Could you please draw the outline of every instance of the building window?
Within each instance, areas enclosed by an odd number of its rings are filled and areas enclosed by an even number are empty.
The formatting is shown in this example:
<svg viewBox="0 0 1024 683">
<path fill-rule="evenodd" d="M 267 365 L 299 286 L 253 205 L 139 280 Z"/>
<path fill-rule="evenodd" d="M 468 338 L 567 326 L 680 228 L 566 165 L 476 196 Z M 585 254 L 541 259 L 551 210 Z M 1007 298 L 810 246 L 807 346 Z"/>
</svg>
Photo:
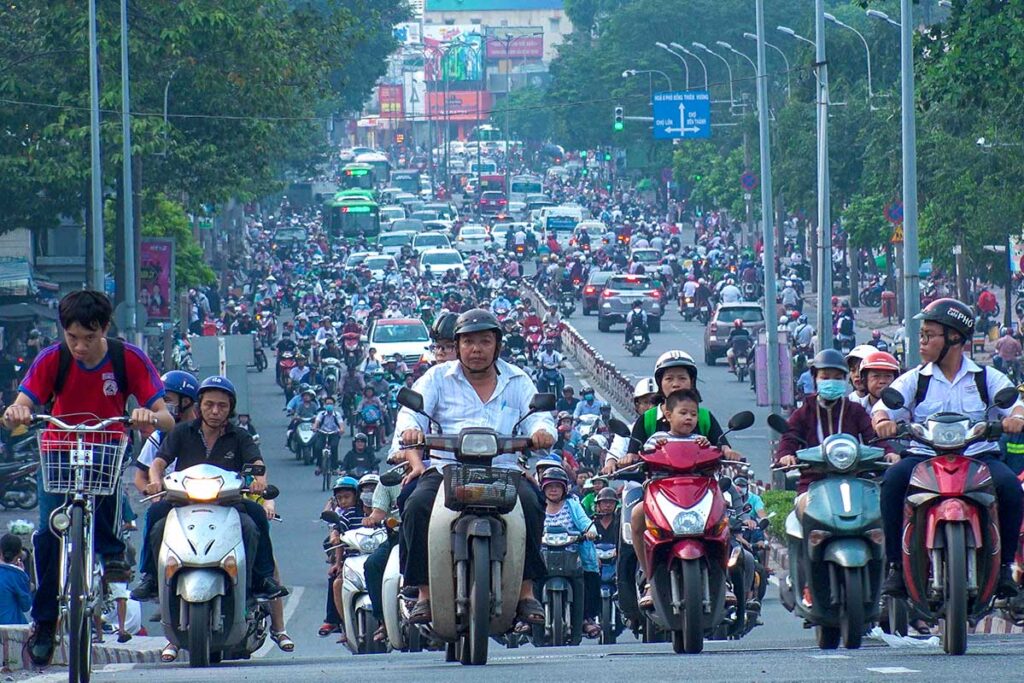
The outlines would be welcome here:
<svg viewBox="0 0 1024 683">
<path fill-rule="evenodd" d="M 447 18 L 445 19 L 444 20 L 444 24 L 447 25 L 454 25 L 456 21 L 452 18 Z"/>
<path fill-rule="evenodd" d="M 555 32 L 560 32 L 560 25 L 561 21 L 560 17 L 553 17 L 549 18 L 550 29 Z"/>
<path fill-rule="evenodd" d="M 470 19 L 472 25 L 481 25 L 482 23 L 482 19 L 480 18 L 471 18 L 471 21 Z"/>
</svg>

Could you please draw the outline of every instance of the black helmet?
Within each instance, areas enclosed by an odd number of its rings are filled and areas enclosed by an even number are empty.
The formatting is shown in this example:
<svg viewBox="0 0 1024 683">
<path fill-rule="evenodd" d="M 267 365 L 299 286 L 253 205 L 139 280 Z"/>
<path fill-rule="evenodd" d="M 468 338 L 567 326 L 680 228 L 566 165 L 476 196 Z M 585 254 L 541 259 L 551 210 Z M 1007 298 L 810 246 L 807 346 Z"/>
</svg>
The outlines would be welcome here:
<svg viewBox="0 0 1024 683">
<path fill-rule="evenodd" d="M 595 499 L 595 503 L 599 503 L 603 501 L 607 501 L 618 502 L 618 495 L 612 486 L 607 486 L 599 491 Z"/>
<path fill-rule="evenodd" d="M 460 315 L 455 323 L 454 334 L 456 339 L 458 335 L 485 331 L 494 331 L 500 341 L 502 333 L 502 328 L 496 317 L 489 311 L 482 309 L 476 308 L 468 311 Z"/>
<path fill-rule="evenodd" d="M 455 337 L 455 333 L 458 316 L 456 313 L 446 311 L 440 314 L 433 322 L 431 326 L 430 333 L 431 338 L 434 342 L 443 341 L 453 341 Z"/>
<path fill-rule="evenodd" d="M 849 368 L 843 355 L 840 351 L 833 349 L 824 349 L 816 354 L 811 362 L 811 366 L 815 372 L 819 370 L 829 368 L 839 370 L 848 375 Z"/>
<path fill-rule="evenodd" d="M 958 300 L 951 298 L 941 298 L 934 301 L 914 317 L 918 320 L 935 322 L 960 334 L 962 339 L 960 343 L 966 343 L 972 338 L 975 326 L 974 314 L 971 308 Z M 956 344 L 956 340 L 947 340 L 947 345 Z"/>
<path fill-rule="evenodd" d="M 570 480 L 568 474 L 560 467 L 551 467 L 543 471 L 540 483 L 542 491 L 547 484 L 553 483 L 557 483 L 562 485 L 565 492 L 568 492 L 570 485 Z"/>
</svg>

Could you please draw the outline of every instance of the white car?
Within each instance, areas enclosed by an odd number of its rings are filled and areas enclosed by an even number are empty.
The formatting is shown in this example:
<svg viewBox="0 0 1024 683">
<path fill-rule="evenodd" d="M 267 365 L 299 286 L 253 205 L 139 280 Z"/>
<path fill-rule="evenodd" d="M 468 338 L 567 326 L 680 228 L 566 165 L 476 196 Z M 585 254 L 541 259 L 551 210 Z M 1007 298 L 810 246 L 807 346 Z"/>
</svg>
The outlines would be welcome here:
<svg viewBox="0 0 1024 683">
<path fill-rule="evenodd" d="M 423 360 L 433 360 L 429 350 L 431 342 L 427 328 L 423 321 L 415 318 L 387 318 L 374 321 L 367 337 L 368 348 L 375 348 L 379 359 L 391 358 L 396 353 L 400 353 L 407 364 L 411 366 Z"/>
<path fill-rule="evenodd" d="M 454 270 L 460 279 L 465 279 L 469 276 L 464 264 L 462 257 L 459 251 L 449 248 L 440 248 L 436 249 L 427 249 L 421 253 L 418 266 L 421 277 L 425 272 L 428 265 L 432 278 L 442 278 L 448 270 Z"/>
<path fill-rule="evenodd" d="M 383 280 L 386 270 L 391 269 L 397 269 L 397 264 L 393 256 L 376 254 L 367 257 L 361 264 L 369 269 L 374 280 Z"/>
<path fill-rule="evenodd" d="M 412 231 L 395 231 L 382 233 L 379 237 L 378 242 L 378 246 L 380 253 L 384 255 L 395 256 L 401 253 L 402 247 L 411 243 L 412 238 L 416 233 Z"/>
<path fill-rule="evenodd" d="M 379 211 L 382 228 L 389 225 L 396 220 L 406 219 L 406 212 L 403 207 L 395 205 L 388 205 L 380 207 Z"/>
<path fill-rule="evenodd" d="M 412 242 L 412 246 L 417 255 L 422 255 L 426 250 L 443 249 L 451 249 L 451 244 L 449 239 L 446 235 L 436 232 L 425 232 L 414 235 Z"/>
<path fill-rule="evenodd" d="M 345 265 L 346 269 L 353 269 L 361 264 L 369 257 L 373 255 L 371 252 L 363 251 L 357 251 L 351 253 L 346 260 Z"/>
<path fill-rule="evenodd" d="M 482 225 L 465 225 L 460 230 L 456 243 L 456 247 L 460 252 L 469 253 L 483 252 L 489 241 L 489 236 L 486 227 Z"/>
</svg>

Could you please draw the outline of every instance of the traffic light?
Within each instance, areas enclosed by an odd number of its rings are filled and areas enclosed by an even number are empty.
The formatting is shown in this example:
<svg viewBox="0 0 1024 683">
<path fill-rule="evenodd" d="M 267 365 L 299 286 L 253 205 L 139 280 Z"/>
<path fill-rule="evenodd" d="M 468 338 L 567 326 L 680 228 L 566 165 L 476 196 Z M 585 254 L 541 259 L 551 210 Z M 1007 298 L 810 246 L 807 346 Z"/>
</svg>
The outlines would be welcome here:
<svg viewBox="0 0 1024 683">
<path fill-rule="evenodd" d="M 605 152 L 604 157 L 604 161 L 608 162 L 612 160 L 612 156 L 611 152 Z"/>
<path fill-rule="evenodd" d="M 584 166 L 581 170 L 582 176 L 586 177 L 587 176 L 589 175 L 589 169 L 585 167 Z"/>
<path fill-rule="evenodd" d="M 588 154 L 587 150 L 582 150 L 580 153 L 580 158 L 582 159 L 586 159 Z"/>
<path fill-rule="evenodd" d="M 617 105 L 614 109 L 614 131 L 620 131 L 624 130 L 623 107 Z"/>
</svg>

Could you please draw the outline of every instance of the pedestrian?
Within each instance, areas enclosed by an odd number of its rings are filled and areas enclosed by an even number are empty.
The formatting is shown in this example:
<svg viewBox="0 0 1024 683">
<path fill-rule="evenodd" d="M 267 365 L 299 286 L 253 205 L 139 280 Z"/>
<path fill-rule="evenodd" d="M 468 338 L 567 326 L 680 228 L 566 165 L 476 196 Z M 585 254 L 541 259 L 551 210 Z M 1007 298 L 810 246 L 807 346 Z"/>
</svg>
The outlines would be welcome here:
<svg viewBox="0 0 1024 683">
<path fill-rule="evenodd" d="M 20 537 L 7 532 L 0 540 L 0 624 L 7 625 L 28 623 L 25 614 L 31 607 L 32 599 L 29 578 L 24 567 L 25 555 Z"/>
</svg>

